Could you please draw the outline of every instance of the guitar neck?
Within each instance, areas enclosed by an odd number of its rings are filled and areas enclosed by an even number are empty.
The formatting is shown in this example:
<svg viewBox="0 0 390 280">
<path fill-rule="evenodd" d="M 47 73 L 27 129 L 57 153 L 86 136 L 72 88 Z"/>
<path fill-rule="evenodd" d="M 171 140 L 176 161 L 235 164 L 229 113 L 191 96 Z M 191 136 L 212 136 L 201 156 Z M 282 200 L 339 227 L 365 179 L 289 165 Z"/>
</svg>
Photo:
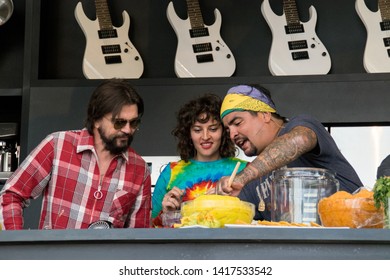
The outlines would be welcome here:
<svg viewBox="0 0 390 280">
<path fill-rule="evenodd" d="M 187 11 L 190 22 L 192 29 L 201 28 L 203 28 L 204 27 L 204 23 L 200 7 L 199 2 L 198 0 L 186 0 L 187 4 Z"/>
<path fill-rule="evenodd" d="M 300 24 L 300 21 L 298 12 L 295 0 L 283 0 L 283 7 L 284 13 L 286 17 L 287 25 L 293 25 Z"/>
<path fill-rule="evenodd" d="M 388 0 L 378 0 L 378 6 L 381 14 L 382 20 L 383 21 L 389 21 L 390 19 L 390 4 Z"/>
<path fill-rule="evenodd" d="M 107 2 L 107 0 L 95 0 L 96 15 L 98 19 L 99 25 L 101 30 L 113 29 L 113 27 L 109 10 Z"/>
</svg>

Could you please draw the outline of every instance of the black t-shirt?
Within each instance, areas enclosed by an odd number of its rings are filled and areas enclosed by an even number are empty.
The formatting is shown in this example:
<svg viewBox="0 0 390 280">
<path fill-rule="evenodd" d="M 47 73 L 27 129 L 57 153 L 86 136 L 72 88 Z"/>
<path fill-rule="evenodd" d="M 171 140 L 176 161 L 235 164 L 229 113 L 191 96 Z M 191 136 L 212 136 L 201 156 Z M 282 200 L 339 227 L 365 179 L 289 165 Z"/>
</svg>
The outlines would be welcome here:
<svg viewBox="0 0 390 280">
<path fill-rule="evenodd" d="M 381 163 L 377 170 L 377 179 L 384 176 L 390 176 L 390 155 L 388 155 Z"/>
<path fill-rule="evenodd" d="M 336 178 L 340 184 L 340 189 L 352 193 L 363 185 L 356 172 L 340 151 L 335 142 L 323 125 L 316 119 L 308 115 L 299 115 L 287 121 L 278 136 L 280 136 L 289 132 L 295 127 L 300 126 L 308 127 L 316 133 L 318 144 L 313 150 L 301 156 L 286 166 L 290 168 L 295 167 L 310 167 L 327 169 L 335 173 Z M 240 193 L 239 199 L 253 203 L 257 209 L 260 202 L 264 201 L 266 207 L 265 211 L 260 211 L 256 210 L 255 220 L 263 219 L 270 220 L 270 205 L 272 173 L 255 180 L 245 186 Z"/>
</svg>

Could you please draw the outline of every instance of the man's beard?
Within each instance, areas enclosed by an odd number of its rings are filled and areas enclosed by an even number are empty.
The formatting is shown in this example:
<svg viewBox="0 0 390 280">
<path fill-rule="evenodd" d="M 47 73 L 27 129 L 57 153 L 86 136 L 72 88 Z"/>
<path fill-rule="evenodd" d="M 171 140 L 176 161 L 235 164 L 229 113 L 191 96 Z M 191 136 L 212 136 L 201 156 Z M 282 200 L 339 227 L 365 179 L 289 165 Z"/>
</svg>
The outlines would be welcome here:
<svg viewBox="0 0 390 280">
<path fill-rule="evenodd" d="M 104 131 L 99 126 L 98 131 L 100 136 L 105 146 L 105 149 L 111 153 L 111 154 L 118 155 L 126 151 L 130 146 L 133 140 L 133 135 L 129 134 L 124 134 L 120 136 L 116 135 L 111 138 L 109 138 L 104 135 Z M 127 143 L 122 145 L 121 146 L 117 144 L 118 140 L 116 139 L 123 136 L 127 136 Z M 124 140 L 119 143 L 124 143 Z"/>
<path fill-rule="evenodd" d="M 239 138 L 234 140 L 235 144 L 236 145 L 243 151 L 245 155 L 249 157 L 256 156 L 259 154 L 257 148 L 251 143 L 247 137 L 239 137 Z M 244 150 L 243 146 L 244 145 L 249 146 L 249 148 L 245 149 Z M 243 145 L 242 145 L 238 145 L 237 142 L 240 142 L 243 141 Z"/>
<path fill-rule="evenodd" d="M 243 153 L 247 156 L 250 157 L 259 155 L 259 154 L 256 147 L 254 145 L 250 144 L 250 149 Z"/>
<path fill-rule="evenodd" d="M 249 144 L 250 148 L 249 149 L 246 153 L 244 152 L 245 155 L 249 157 L 256 156 L 258 156 L 263 150 L 263 148 L 260 152 L 257 147 L 254 145 L 252 143 L 247 137 L 246 140 Z M 264 131 L 264 125 L 262 125 L 258 130 L 255 135 L 256 137 L 261 133 Z"/>
</svg>

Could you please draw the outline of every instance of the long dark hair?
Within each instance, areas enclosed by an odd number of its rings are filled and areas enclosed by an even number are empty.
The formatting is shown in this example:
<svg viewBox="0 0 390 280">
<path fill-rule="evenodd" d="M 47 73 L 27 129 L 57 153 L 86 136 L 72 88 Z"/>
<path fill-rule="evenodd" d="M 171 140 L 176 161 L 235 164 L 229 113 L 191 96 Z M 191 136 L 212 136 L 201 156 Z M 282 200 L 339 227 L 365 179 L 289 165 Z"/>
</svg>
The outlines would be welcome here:
<svg viewBox="0 0 390 280">
<path fill-rule="evenodd" d="M 113 117 L 117 116 L 125 105 L 130 105 L 134 104 L 137 106 L 139 118 L 141 118 L 144 112 L 144 105 L 143 100 L 132 86 L 124 80 L 118 79 L 109 79 L 100 84 L 94 91 L 90 99 L 87 111 L 87 118 L 85 122 L 85 126 L 90 134 L 93 134 L 94 123 L 108 113 L 112 113 Z"/>
<path fill-rule="evenodd" d="M 222 102 L 221 98 L 214 94 L 208 93 L 198 98 L 190 101 L 182 106 L 177 114 L 177 124 L 172 133 L 177 139 L 178 142 L 177 147 L 178 152 L 182 160 L 187 161 L 190 159 L 195 157 L 196 151 L 191 138 L 191 127 L 196 122 L 205 123 L 212 119 L 214 119 L 222 125 L 222 132 L 221 144 L 219 148 L 219 153 L 222 158 L 231 157 L 235 156 L 236 149 L 234 144 L 231 140 L 226 130 L 223 126 L 220 117 L 220 110 Z"/>
</svg>

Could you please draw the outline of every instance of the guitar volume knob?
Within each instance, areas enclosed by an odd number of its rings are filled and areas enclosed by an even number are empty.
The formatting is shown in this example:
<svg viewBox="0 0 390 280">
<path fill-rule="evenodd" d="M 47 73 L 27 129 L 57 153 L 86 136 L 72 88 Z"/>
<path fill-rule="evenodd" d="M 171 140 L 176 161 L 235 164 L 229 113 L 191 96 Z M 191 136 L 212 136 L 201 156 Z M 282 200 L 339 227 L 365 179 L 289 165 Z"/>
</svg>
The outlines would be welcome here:
<svg viewBox="0 0 390 280">
<path fill-rule="evenodd" d="M 135 56 L 135 60 L 138 61 L 139 60 L 139 56 Z"/>
<path fill-rule="evenodd" d="M 227 57 L 229 60 L 231 58 L 231 54 L 227 54 L 226 58 Z"/>
</svg>

